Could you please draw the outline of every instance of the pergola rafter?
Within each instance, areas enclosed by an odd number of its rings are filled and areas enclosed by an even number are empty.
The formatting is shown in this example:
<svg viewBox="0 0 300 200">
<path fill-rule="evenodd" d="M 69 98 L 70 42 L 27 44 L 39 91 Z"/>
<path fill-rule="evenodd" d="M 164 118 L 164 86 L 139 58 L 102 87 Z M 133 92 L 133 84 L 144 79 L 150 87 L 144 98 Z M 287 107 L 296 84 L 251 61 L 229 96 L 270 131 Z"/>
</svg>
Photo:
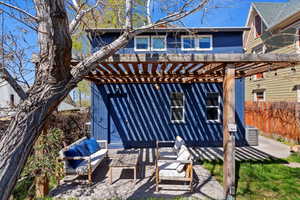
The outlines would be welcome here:
<svg viewBox="0 0 300 200">
<path fill-rule="evenodd" d="M 235 69 L 235 78 L 239 78 L 253 75 L 259 73 L 270 71 L 292 66 L 300 62 L 300 57 L 298 54 L 294 55 L 280 54 L 116 54 L 99 63 L 99 67 L 96 69 L 96 73 L 91 73 L 87 76 L 85 78 L 101 84 L 110 83 L 187 83 L 210 82 L 223 82 L 225 69 L 228 64 L 231 64 Z"/>
<path fill-rule="evenodd" d="M 255 74 L 293 66 L 300 63 L 300 54 L 289 55 L 283 54 L 118 54 L 101 61 L 98 68 L 87 76 L 85 78 L 99 84 L 127 84 L 148 83 L 152 84 L 161 83 L 186 83 L 219 82 L 223 82 L 223 127 L 224 169 L 224 190 L 225 196 L 230 196 L 234 197 L 235 193 L 235 132 L 237 132 L 235 114 L 235 79 L 250 76 Z"/>
</svg>

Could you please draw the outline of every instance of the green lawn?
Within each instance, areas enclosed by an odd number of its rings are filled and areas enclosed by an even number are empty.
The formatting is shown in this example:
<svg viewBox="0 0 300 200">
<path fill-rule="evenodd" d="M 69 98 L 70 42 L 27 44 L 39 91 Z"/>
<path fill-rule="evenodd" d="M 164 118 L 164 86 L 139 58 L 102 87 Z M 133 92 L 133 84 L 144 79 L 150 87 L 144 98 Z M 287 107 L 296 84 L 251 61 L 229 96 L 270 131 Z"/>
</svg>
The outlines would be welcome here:
<svg viewBox="0 0 300 200">
<path fill-rule="evenodd" d="M 284 200 L 300 200 L 300 168 L 291 168 L 283 165 L 282 163 L 293 162 L 300 162 L 300 156 L 298 155 L 294 154 L 285 160 L 272 160 L 257 162 L 236 162 L 237 188 L 237 199 L 244 200 L 248 199 L 255 200 L 263 199 Z M 223 164 L 219 162 L 204 162 L 203 166 L 210 171 L 215 178 L 221 183 L 223 178 Z"/>
</svg>

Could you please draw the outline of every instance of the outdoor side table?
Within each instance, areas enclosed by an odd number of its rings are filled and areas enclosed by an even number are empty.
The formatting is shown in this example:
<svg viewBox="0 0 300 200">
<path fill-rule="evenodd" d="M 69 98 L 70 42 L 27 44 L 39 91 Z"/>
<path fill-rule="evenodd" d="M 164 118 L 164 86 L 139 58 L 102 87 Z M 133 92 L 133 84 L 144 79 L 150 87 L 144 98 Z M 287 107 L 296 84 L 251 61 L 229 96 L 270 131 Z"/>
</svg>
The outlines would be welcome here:
<svg viewBox="0 0 300 200">
<path fill-rule="evenodd" d="M 109 174 L 110 184 L 112 184 L 112 176 L 113 176 L 112 172 L 113 168 L 121 168 L 122 170 L 125 169 L 133 169 L 134 171 L 134 182 L 136 183 L 137 174 L 137 170 L 139 155 L 139 151 L 122 151 L 114 157 L 110 165 L 109 166 Z"/>
</svg>

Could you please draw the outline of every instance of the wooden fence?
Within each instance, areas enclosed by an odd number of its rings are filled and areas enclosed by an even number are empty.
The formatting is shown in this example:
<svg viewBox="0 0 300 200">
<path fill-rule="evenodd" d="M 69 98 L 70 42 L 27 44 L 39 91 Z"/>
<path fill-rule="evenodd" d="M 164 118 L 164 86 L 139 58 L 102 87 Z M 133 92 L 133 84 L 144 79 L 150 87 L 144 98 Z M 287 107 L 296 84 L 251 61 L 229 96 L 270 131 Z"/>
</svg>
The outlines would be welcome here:
<svg viewBox="0 0 300 200">
<path fill-rule="evenodd" d="M 281 136 L 285 138 L 300 142 L 300 103 L 282 102 L 245 102 L 245 119 L 246 125 L 250 126 L 254 126 L 262 131 L 266 134 L 273 134 Z"/>
</svg>

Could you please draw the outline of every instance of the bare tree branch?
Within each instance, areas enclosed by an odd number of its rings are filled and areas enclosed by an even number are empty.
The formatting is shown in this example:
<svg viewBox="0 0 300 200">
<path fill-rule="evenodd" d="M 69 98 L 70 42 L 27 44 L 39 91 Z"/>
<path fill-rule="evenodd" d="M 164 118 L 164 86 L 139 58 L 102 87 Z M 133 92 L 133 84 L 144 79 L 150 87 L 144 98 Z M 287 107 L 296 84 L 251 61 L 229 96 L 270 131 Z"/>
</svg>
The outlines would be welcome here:
<svg viewBox="0 0 300 200">
<path fill-rule="evenodd" d="M 6 3 L 2 1 L 0 1 L 0 5 L 4 5 L 5 6 L 13 9 L 24 14 L 32 19 L 37 22 L 38 20 L 38 18 L 32 15 L 26 11 L 20 8 L 10 4 Z"/>
<path fill-rule="evenodd" d="M 187 2 L 179 9 L 179 11 L 168 15 L 162 18 L 155 22 L 156 23 L 146 25 L 136 29 L 135 31 L 141 32 L 139 31 L 155 27 L 161 25 L 169 23 L 180 20 L 185 17 L 202 9 L 207 5 L 210 0 L 202 0 L 197 6 L 190 10 L 185 10 L 188 5 L 193 1 L 191 0 Z"/>
<path fill-rule="evenodd" d="M 125 11 L 125 27 L 127 30 L 131 30 L 132 28 L 132 8 L 133 0 L 126 0 Z"/>
<path fill-rule="evenodd" d="M 80 8 L 79 7 L 77 0 L 72 0 L 73 5 L 76 10 L 79 11 Z"/>
<path fill-rule="evenodd" d="M 147 14 L 147 23 L 150 24 L 152 23 L 151 17 L 150 6 L 151 0 L 147 0 L 147 6 L 146 4 Z"/>
<path fill-rule="evenodd" d="M 102 2 L 104 0 L 97 0 L 95 4 L 91 7 L 87 9 L 83 10 L 79 10 L 81 9 L 79 8 L 77 3 L 75 6 L 74 1 L 76 2 L 76 0 L 73 0 L 74 7 L 76 8 L 78 12 L 74 19 L 71 22 L 69 26 L 69 30 L 70 34 L 73 34 L 80 22 L 85 15 L 90 12 L 94 9 L 98 7 Z"/>
<path fill-rule="evenodd" d="M 4 66 L 3 68 L 1 63 L 0 66 L 1 70 L 3 73 L 3 79 L 7 81 L 10 84 L 21 99 L 24 100 L 27 98 L 27 95 L 23 89 L 17 82 L 10 74 L 6 69 Z"/>
<path fill-rule="evenodd" d="M 32 26 L 25 22 L 21 19 L 4 10 L 2 8 L 2 12 L 6 13 L 7 15 L 21 23 L 33 30 L 36 31 L 38 31 L 36 27 Z"/>
</svg>

